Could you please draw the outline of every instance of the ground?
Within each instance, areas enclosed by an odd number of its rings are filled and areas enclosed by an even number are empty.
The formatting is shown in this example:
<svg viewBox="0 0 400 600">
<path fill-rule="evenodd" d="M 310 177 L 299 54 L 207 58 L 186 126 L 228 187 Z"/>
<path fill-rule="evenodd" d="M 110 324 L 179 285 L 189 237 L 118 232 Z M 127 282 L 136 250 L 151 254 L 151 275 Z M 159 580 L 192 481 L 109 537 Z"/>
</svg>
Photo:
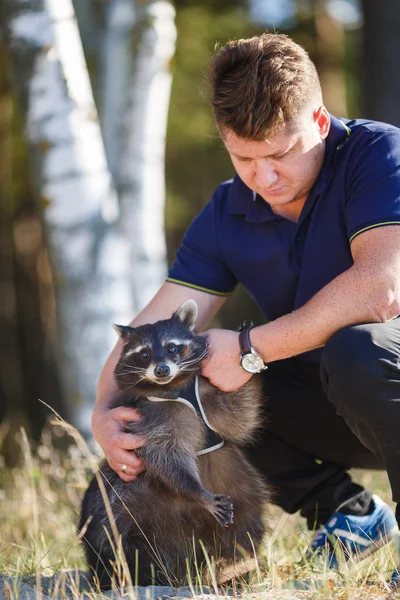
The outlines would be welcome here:
<svg viewBox="0 0 400 600">
<path fill-rule="evenodd" d="M 41 442 L 37 445 L 31 444 L 24 433 L 19 434 L 19 443 L 22 449 L 20 464 L 12 468 L 3 468 L 0 472 L 0 575 L 0 599 L 17 600 L 27 594 L 26 598 L 61 598 L 63 585 L 65 596 L 77 600 L 99 596 L 95 592 L 88 594 L 78 584 L 85 568 L 83 555 L 76 529 L 81 498 L 91 471 L 90 458 L 81 440 L 68 437 L 64 430 L 53 424 L 44 431 Z M 296 515 L 286 515 L 275 507 L 266 507 L 266 519 L 269 527 L 264 546 L 258 557 L 258 568 L 254 573 L 250 583 L 243 587 L 237 586 L 199 591 L 194 581 L 192 589 L 178 590 L 166 589 L 138 590 L 136 596 L 131 592 L 125 597 L 141 599 L 183 597 L 209 599 L 219 597 L 240 595 L 246 600 L 258 598 L 280 600 L 322 599 L 355 600 L 400 599 L 400 592 L 391 592 L 386 582 L 398 560 L 395 544 L 391 543 L 360 564 L 342 564 L 337 572 L 330 571 L 320 561 L 304 558 L 310 539 L 310 533 L 306 531 L 304 521 Z M 391 503 L 389 484 L 385 472 L 354 472 L 354 478 Z"/>
</svg>

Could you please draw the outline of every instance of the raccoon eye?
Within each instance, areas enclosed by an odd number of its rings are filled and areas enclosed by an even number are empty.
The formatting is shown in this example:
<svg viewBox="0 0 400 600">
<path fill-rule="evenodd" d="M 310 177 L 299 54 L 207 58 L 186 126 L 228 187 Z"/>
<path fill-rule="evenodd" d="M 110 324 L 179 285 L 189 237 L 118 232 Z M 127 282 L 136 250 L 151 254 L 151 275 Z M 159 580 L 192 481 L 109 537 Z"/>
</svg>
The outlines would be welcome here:
<svg viewBox="0 0 400 600">
<path fill-rule="evenodd" d="M 149 357 L 149 352 L 146 350 L 141 350 L 140 353 L 141 358 L 146 359 Z"/>
<path fill-rule="evenodd" d="M 168 347 L 168 352 L 171 354 L 175 354 L 177 353 L 177 349 L 176 345 L 172 344 L 171 343 Z"/>
</svg>

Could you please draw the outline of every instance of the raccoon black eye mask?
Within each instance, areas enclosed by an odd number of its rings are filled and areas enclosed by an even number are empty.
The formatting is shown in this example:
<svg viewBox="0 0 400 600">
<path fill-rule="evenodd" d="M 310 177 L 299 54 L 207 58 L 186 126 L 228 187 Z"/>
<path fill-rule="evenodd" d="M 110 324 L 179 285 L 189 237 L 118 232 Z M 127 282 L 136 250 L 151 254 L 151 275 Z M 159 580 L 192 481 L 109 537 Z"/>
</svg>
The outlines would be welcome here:
<svg viewBox="0 0 400 600">
<path fill-rule="evenodd" d="M 145 325 L 135 328 L 127 326 L 113 325 L 124 344 L 120 360 L 115 371 L 117 382 L 122 391 L 127 390 L 125 385 L 128 381 L 130 388 L 137 387 L 134 391 L 135 395 L 141 393 L 145 394 L 162 387 L 164 391 L 176 390 L 189 383 L 191 375 L 199 371 L 201 362 L 206 355 L 208 348 L 207 341 L 194 333 L 194 325 L 198 310 L 194 302 L 190 301 L 182 306 L 170 319 L 159 321 L 156 328 L 151 325 Z"/>
<path fill-rule="evenodd" d="M 129 348 L 123 353 L 125 357 L 123 373 L 132 375 L 142 369 L 139 373 L 150 382 L 155 382 L 160 389 L 154 387 L 152 394 L 146 395 L 147 399 L 153 402 L 166 401 L 174 401 L 183 403 L 196 412 L 203 422 L 206 433 L 204 447 L 197 452 L 198 455 L 203 454 L 222 447 L 224 441 L 210 424 L 201 401 L 199 389 L 199 381 L 197 375 L 189 381 L 180 392 L 162 389 L 179 374 L 197 372 L 202 359 L 206 356 L 208 348 L 207 341 L 201 345 L 194 344 L 194 336 L 187 336 L 177 328 L 177 323 L 174 323 L 174 329 L 165 328 L 164 335 L 160 340 L 156 340 L 153 336 L 147 340 L 148 329 L 141 336 L 141 331 L 137 332 L 133 328 L 117 325 L 113 326 L 122 338 L 130 341 Z M 188 304 L 193 311 L 192 315 L 181 307 L 181 323 L 185 322 L 187 327 L 193 330 L 195 318 L 197 314 L 197 307 Z M 174 336 L 173 329 L 182 334 Z"/>
</svg>

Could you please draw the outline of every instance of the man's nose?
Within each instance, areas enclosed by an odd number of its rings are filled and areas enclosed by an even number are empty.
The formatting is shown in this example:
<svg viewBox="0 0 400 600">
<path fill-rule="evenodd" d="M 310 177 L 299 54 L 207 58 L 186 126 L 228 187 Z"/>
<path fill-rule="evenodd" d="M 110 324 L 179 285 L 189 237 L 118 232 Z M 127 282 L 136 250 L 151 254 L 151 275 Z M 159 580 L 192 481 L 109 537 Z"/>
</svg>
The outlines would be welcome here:
<svg viewBox="0 0 400 600">
<path fill-rule="evenodd" d="M 257 163 L 256 170 L 255 180 L 258 187 L 269 187 L 273 185 L 277 181 L 278 175 L 276 171 L 269 161 L 264 160 Z"/>
</svg>

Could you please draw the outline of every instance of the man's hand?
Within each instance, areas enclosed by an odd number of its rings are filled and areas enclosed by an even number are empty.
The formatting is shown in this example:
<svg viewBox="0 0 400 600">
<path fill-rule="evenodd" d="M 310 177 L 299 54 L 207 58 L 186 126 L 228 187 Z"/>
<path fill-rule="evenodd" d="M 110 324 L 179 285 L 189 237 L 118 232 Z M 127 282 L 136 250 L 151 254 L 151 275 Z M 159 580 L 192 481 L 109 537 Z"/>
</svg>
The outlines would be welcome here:
<svg viewBox="0 0 400 600">
<path fill-rule="evenodd" d="M 92 427 L 94 436 L 96 440 L 103 449 L 106 459 L 110 466 L 126 483 L 135 480 L 138 475 L 144 471 L 144 465 L 142 460 L 133 452 L 144 445 L 145 441 L 143 437 L 124 432 L 124 424 L 130 422 L 137 422 L 141 419 L 138 411 L 129 407 L 119 407 L 112 409 L 108 409 L 96 407 L 93 414 L 92 421 Z M 126 471 L 122 471 L 123 465 L 126 465 Z"/>
<path fill-rule="evenodd" d="M 243 385 L 250 379 L 251 375 L 243 370 L 239 365 L 240 351 L 238 337 L 238 333 L 230 330 L 216 329 L 211 329 L 201 334 L 207 338 L 210 348 L 201 373 L 204 377 L 208 378 L 211 383 L 222 391 L 228 392 L 234 391 Z"/>
</svg>

